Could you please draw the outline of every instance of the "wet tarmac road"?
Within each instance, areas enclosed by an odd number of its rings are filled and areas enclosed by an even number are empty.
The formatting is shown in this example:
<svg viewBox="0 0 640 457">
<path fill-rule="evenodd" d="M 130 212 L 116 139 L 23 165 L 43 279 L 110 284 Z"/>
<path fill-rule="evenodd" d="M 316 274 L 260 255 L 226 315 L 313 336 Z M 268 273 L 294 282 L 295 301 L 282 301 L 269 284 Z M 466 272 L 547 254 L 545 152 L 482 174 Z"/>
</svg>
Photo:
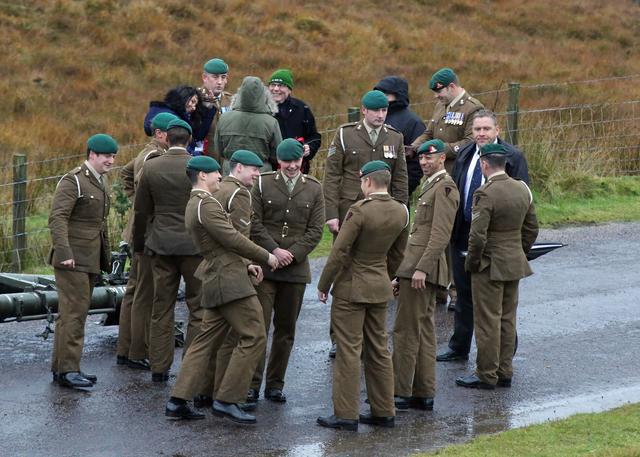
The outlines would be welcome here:
<svg viewBox="0 0 640 457">
<path fill-rule="evenodd" d="M 166 385 L 151 384 L 149 374 L 115 365 L 116 328 L 96 325 L 97 317 L 90 318 L 82 370 L 99 375 L 99 382 L 91 392 L 78 392 L 61 388 L 51 382 L 49 362 L 52 340 L 44 341 L 33 336 L 44 328 L 44 322 L 0 324 L 0 436 L 3 456 L 148 456 L 255 455 L 291 457 L 305 456 L 400 456 L 466 441 L 479 434 L 491 433 L 578 412 L 597 411 L 640 400 L 640 274 L 638 258 L 640 251 L 640 223 L 632 223 L 542 231 L 540 241 L 562 241 L 570 245 L 532 262 L 536 274 L 522 282 L 518 321 L 520 345 L 514 364 L 514 387 L 490 392 L 463 389 L 454 385 L 454 378 L 473 369 L 474 352 L 469 362 L 438 364 L 438 390 L 434 412 L 399 413 L 394 429 L 377 429 L 361 425 L 359 433 L 331 431 L 314 425 L 317 416 L 331 413 L 331 362 L 327 359 L 329 306 L 315 301 L 315 287 L 309 287 L 298 325 L 298 335 L 287 378 L 288 403 L 281 405 L 261 400 L 257 411 L 258 425 L 240 426 L 208 414 L 206 420 L 191 422 L 166 420 L 163 412 L 174 378 Z M 437 314 L 439 346 L 444 347 L 452 328 L 452 314 L 440 308 Z M 314 261 L 314 272 L 319 273 L 323 260 Z"/>
</svg>

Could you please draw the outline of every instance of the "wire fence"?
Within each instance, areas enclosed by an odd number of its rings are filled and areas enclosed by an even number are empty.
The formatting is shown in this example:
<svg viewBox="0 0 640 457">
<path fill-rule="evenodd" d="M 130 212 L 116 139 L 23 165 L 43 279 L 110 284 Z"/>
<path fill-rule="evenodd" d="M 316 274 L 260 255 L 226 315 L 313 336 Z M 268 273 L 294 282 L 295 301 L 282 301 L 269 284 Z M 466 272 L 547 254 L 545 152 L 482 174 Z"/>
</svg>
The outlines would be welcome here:
<svg viewBox="0 0 640 457">
<path fill-rule="evenodd" d="M 517 125 L 518 145 L 528 159 L 534 189 L 540 193 L 552 176 L 575 175 L 611 176 L 640 175 L 640 106 L 640 98 L 596 103 L 560 103 L 556 106 L 521 109 L 517 110 Z M 28 170 L 25 178 L 17 178 L 16 166 L 7 161 L 0 168 L 0 271 L 11 271 L 29 266 L 36 269 L 46 264 L 50 243 L 47 221 L 55 186 L 61 177 L 84 160 L 86 154 L 48 153 L 45 159 L 31 160 L 27 156 L 22 165 Z M 109 221 L 110 233 L 115 246 L 126 223 L 127 213 L 127 200 L 121 190 L 118 171 L 144 147 L 144 142 L 121 146 L 117 159 L 118 164 L 110 174 L 114 193 Z M 312 163 L 311 173 L 321 179 L 323 175 L 327 149 L 340 125 L 348 121 L 348 111 L 346 107 L 343 112 L 315 116 L 322 139 L 322 146 Z M 623 83 L 638 83 L 640 74 L 608 78 L 556 83 L 526 84 L 520 86 L 520 106 L 524 106 L 528 97 L 536 97 L 536 91 L 567 88 L 583 85 Z M 500 87 L 495 90 L 474 93 L 485 105 L 495 111 L 501 126 L 506 126 L 506 118 L 514 113 L 509 111 L 507 96 L 509 89 Z M 428 121 L 435 103 L 434 99 L 411 103 L 411 109 Z M 15 192 L 22 186 L 24 193 L 21 197 Z M 16 238 L 22 241 L 16 250 Z"/>
</svg>

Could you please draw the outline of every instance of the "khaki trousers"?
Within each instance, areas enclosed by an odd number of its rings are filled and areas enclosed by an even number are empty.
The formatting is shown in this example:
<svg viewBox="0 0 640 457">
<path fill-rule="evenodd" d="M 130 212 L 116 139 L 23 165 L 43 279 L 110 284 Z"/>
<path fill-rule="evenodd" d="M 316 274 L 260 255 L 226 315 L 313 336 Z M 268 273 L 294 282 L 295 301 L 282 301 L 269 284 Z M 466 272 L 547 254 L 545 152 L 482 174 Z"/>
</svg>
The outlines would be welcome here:
<svg viewBox="0 0 640 457">
<path fill-rule="evenodd" d="M 98 275 L 90 273 L 54 268 L 54 272 L 58 297 L 58 316 L 55 327 L 51 371 L 57 373 L 80 372 L 80 361 L 83 348 L 86 319 L 90 305 L 93 288 Z"/>
<path fill-rule="evenodd" d="M 131 260 L 130 274 L 125 293 L 120 309 L 118 342 L 117 347 L 117 354 L 135 360 L 148 358 L 148 343 L 149 339 L 151 314 L 154 294 L 153 277 L 151 267 L 151 257 L 135 253 Z"/>
<path fill-rule="evenodd" d="M 216 353 L 231 328 L 238 336 L 238 342 L 232 353 L 220 384 L 216 386 L 216 400 L 232 403 L 244 403 L 258 359 L 263 352 L 266 341 L 261 306 L 256 296 L 250 296 L 218 307 L 205 309 L 200 332 L 186 351 L 179 374 L 171 395 L 186 400 L 201 392 L 196 391 L 201 383 L 201 376 L 207 369 L 213 354 Z"/>
<path fill-rule="evenodd" d="M 174 312 L 176 299 L 181 276 L 184 278 L 186 287 L 186 303 L 189 310 L 189 320 L 185 342 L 185 350 L 199 331 L 203 312 L 200 306 L 201 296 L 201 282 L 193 276 L 202 259 L 200 256 L 174 256 L 152 255 L 151 259 L 154 287 L 154 295 L 150 329 L 149 348 L 149 359 L 152 373 L 163 373 L 169 371 L 173 361 L 175 344 L 174 339 Z"/>
<path fill-rule="evenodd" d="M 341 419 L 357 420 L 359 416 L 361 359 L 364 365 L 366 387 L 373 415 L 386 417 L 395 416 L 393 385 L 393 369 L 391 356 L 388 349 L 386 325 L 387 303 L 353 303 L 334 297 L 331 310 L 331 321 L 337 347 L 337 351 L 333 373 L 333 396 L 334 414 Z"/>
<path fill-rule="evenodd" d="M 263 311 L 263 316 L 265 324 L 265 332 L 268 336 L 272 318 L 274 327 L 266 376 L 265 390 L 274 389 L 283 389 L 285 376 L 291 351 L 293 347 L 297 320 L 300 312 L 306 287 L 306 283 L 297 283 L 263 280 L 256 288 Z M 251 387 L 259 391 L 262 381 L 266 360 L 266 346 L 254 374 Z"/>
<path fill-rule="evenodd" d="M 474 327 L 477 347 L 476 374 L 482 381 L 491 384 L 496 384 L 498 378 L 511 379 L 513 374 L 512 361 L 515 349 L 516 327 L 516 312 L 518 300 L 518 292 L 519 280 L 511 281 L 492 281 L 489 276 L 489 268 L 486 268 L 483 272 L 471 274 L 471 280 L 473 301 Z"/>
<path fill-rule="evenodd" d="M 436 339 L 434 314 L 436 286 L 427 282 L 425 289 L 418 290 L 411 287 L 411 279 L 400 279 L 400 289 L 393 335 L 394 350 L 393 355 L 394 380 L 395 384 L 395 395 L 405 397 L 434 397 L 436 389 Z"/>
</svg>

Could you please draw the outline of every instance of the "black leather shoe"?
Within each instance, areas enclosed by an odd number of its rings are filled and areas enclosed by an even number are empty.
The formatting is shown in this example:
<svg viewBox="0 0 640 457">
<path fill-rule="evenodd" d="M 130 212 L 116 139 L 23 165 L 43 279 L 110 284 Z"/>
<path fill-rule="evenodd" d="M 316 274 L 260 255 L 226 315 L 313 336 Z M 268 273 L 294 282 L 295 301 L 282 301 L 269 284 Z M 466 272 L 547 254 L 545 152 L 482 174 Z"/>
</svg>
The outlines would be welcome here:
<svg viewBox="0 0 640 457">
<path fill-rule="evenodd" d="M 193 420 L 201 419 L 205 419 L 205 414 L 197 411 L 190 407 L 185 400 L 175 399 L 172 397 L 166 404 L 165 412 L 165 416 L 173 418 Z"/>
<path fill-rule="evenodd" d="M 213 402 L 212 410 L 215 415 L 221 417 L 227 417 L 233 421 L 238 423 L 247 424 L 252 424 L 256 423 L 256 418 L 252 415 L 245 412 L 240 408 L 238 404 L 232 403 L 228 403 L 217 400 Z"/>
<path fill-rule="evenodd" d="M 359 422 L 370 425 L 392 428 L 395 426 L 395 416 L 386 417 L 382 417 L 374 416 L 370 413 L 364 414 L 359 414 Z"/>
<path fill-rule="evenodd" d="M 98 377 L 97 379 L 97 375 L 93 374 L 88 374 L 81 371 L 80 374 L 83 377 L 88 380 L 93 384 L 97 383 Z"/>
<path fill-rule="evenodd" d="M 495 386 L 491 384 L 482 381 L 474 374 L 466 376 L 457 378 L 456 380 L 456 384 L 463 387 L 469 388 L 473 388 L 489 390 L 494 390 Z"/>
<path fill-rule="evenodd" d="M 128 360 L 128 358 L 127 356 L 117 355 L 117 365 L 126 365 Z"/>
<path fill-rule="evenodd" d="M 322 416 L 317 418 L 317 422 L 320 426 L 342 430 L 354 431 L 358 430 L 358 420 L 343 419 L 339 418 L 334 415 L 330 416 Z"/>
<path fill-rule="evenodd" d="M 434 404 L 434 399 L 431 397 L 411 397 L 409 400 L 409 408 L 424 410 L 429 411 L 433 410 Z"/>
<path fill-rule="evenodd" d="M 269 389 L 265 391 L 265 398 L 272 401 L 276 402 L 283 403 L 287 401 L 286 395 L 279 389 Z"/>
<path fill-rule="evenodd" d="M 253 411 L 257 408 L 257 402 L 248 402 L 244 403 L 239 403 L 238 406 L 241 410 L 246 412 Z"/>
<path fill-rule="evenodd" d="M 148 359 L 128 359 L 127 362 L 127 366 L 130 368 L 144 370 L 150 370 L 150 364 Z"/>
<path fill-rule="evenodd" d="M 58 383 L 62 386 L 74 388 L 81 388 L 92 387 L 93 383 L 82 375 L 80 372 L 69 372 L 67 373 L 60 373 L 58 376 Z"/>
<path fill-rule="evenodd" d="M 213 404 L 213 398 L 210 396 L 201 394 L 199 395 L 194 396 L 193 401 L 194 407 L 198 408 L 202 408 L 211 407 Z"/>
<path fill-rule="evenodd" d="M 337 352 L 337 347 L 336 343 L 332 343 L 331 350 L 330 348 L 329 354 L 329 358 L 335 359 Z"/>
<path fill-rule="evenodd" d="M 496 385 L 499 387 L 508 388 L 510 388 L 512 383 L 512 379 L 510 378 L 499 378 Z"/>
<path fill-rule="evenodd" d="M 247 400 L 246 398 L 247 403 L 253 403 L 257 402 L 259 398 L 259 394 L 258 390 L 251 388 L 248 391 L 247 396 Z"/>
<path fill-rule="evenodd" d="M 164 382 L 168 381 L 169 377 L 168 371 L 163 373 L 152 373 L 152 381 L 155 382 Z"/>
<path fill-rule="evenodd" d="M 395 406 L 396 410 L 401 411 L 408 411 L 409 409 L 409 403 L 410 399 L 409 397 L 395 396 L 394 399 Z"/>
<path fill-rule="evenodd" d="M 449 349 L 445 352 L 437 355 L 436 360 L 440 362 L 460 361 L 464 361 L 468 360 L 468 354 L 460 353 Z"/>
</svg>

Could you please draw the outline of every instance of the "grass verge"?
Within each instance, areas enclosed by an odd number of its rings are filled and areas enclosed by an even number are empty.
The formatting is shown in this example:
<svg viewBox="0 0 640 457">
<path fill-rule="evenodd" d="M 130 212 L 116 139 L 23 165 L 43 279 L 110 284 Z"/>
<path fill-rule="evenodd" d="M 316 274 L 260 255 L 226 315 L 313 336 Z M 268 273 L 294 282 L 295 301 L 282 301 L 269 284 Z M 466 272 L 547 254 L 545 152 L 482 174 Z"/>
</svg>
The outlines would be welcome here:
<svg viewBox="0 0 640 457">
<path fill-rule="evenodd" d="M 432 453 L 420 454 L 420 456 L 463 457 L 481 456 L 486 457 L 500 456 L 537 457 L 575 457 L 580 456 L 635 457 L 640 456 L 640 404 L 632 404 L 603 413 L 591 414 L 579 414 L 563 420 L 550 422 L 512 430 L 497 434 L 479 437 L 466 444 L 451 446 Z"/>
</svg>

